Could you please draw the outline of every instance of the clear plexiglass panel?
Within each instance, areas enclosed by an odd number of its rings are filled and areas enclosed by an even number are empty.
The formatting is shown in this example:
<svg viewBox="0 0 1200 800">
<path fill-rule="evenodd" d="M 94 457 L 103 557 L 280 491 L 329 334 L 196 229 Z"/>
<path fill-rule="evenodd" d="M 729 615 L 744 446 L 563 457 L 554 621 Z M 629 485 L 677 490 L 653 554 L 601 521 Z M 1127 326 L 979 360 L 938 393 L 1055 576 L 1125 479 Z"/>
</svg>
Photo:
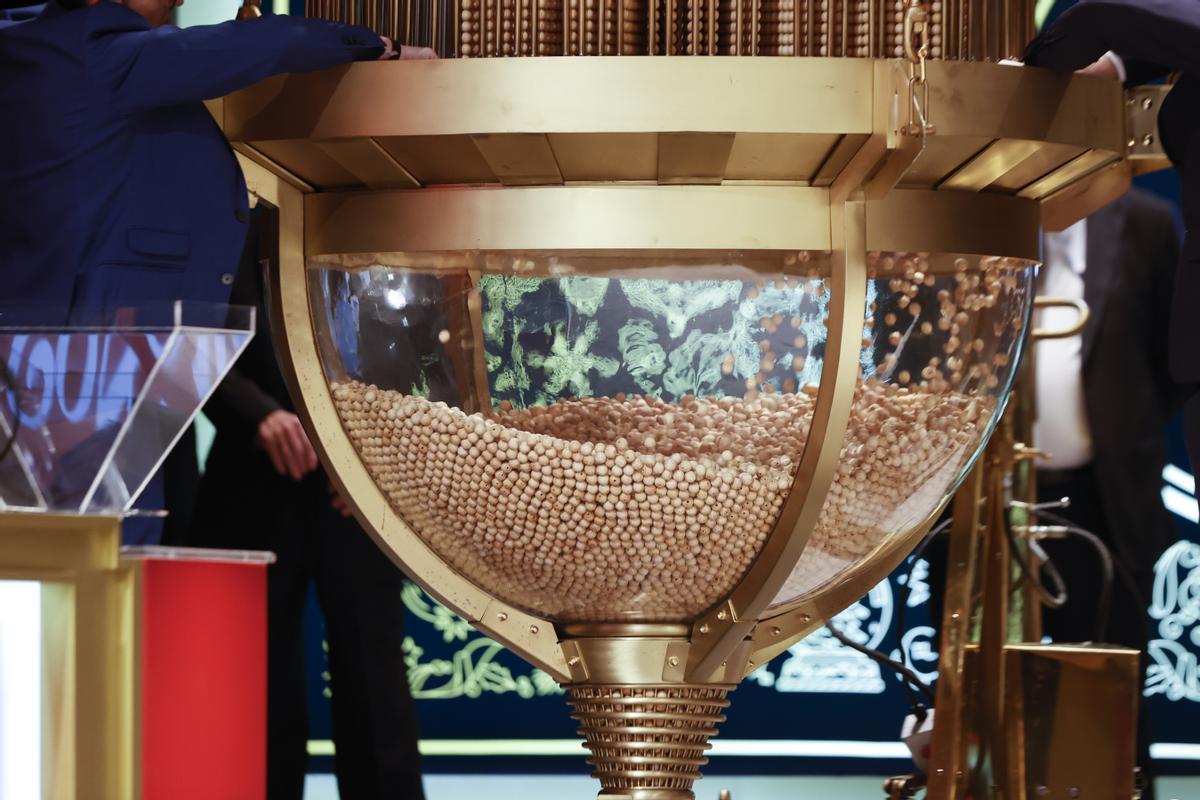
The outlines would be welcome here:
<svg viewBox="0 0 1200 800">
<path fill-rule="evenodd" d="M 128 511 L 165 456 L 248 343 L 254 331 L 254 308 L 178 303 L 158 309 L 140 309 L 127 326 L 98 328 L 0 328 L 0 509 L 86 513 L 119 513 Z"/>
<path fill-rule="evenodd" d="M 830 300 L 828 254 L 759 252 L 670 255 L 381 254 L 318 257 L 310 262 L 311 303 L 327 379 L 349 438 L 395 509 L 433 549 L 464 575 L 513 605 L 562 621 L 688 621 L 724 598 L 745 574 L 778 522 L 806 444 L 824 361 Z M 871 279 L 862 324 L 861 385 L 837 483 L 807 552 L 781 600 L 811 591 L 867 557 L 886 538 L 909 531 L 939 505 L 976 451 L 1004 392 L 1027 310 L 1028 269 L 1005 261 L 884 255 L 872 257 L 872 269 L 911 275 L 903 286 L 880 273 Z M 975 300 L 937 306 L 942 296 L 978 295 L 1007 326 L 983 332 L 961 320 Z M 933 433 L 901 458 L 893 454 L 895 430 L 922 425 Z M 873 491 L 864 471 L 887 466 L 889 492 Z M 1004 297 L 982 299 L 997 278 Z M 975 355 L 961 357 L 963 337 Z M 990 372 L 974 368 L 986 356 Z"/>
<path fill-rule="evenodd" d="M 987 440 L 1009 392 L 1032 305 L 1034 264 L 1010 259 L 883 253 L 870 255 L 860 382 L 834 481 L 803 555 L 773 605 L 813 598 L 895 539 L 920 527 L 948 499 Z"/>
</svg>

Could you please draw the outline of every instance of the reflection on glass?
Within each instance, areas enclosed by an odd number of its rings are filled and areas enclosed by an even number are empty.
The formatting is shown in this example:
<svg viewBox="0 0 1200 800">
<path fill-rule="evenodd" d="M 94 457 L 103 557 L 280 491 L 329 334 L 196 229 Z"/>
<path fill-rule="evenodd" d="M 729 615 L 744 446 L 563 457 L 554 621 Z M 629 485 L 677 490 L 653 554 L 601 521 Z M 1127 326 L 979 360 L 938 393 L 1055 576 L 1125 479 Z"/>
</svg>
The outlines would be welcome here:
<svg viewBox="0 0 1200 800">
<path fill-rule="evenodd" d="M 726 597 L 753 562 L 779 519 L 805 448 L 824 362 L 829 297 L 827 253 L 589 256 L 499 254 L 335 256 L 311 262 L 312 301 L 326 373 L 347 431 L 368 469 L 400 515 L 454 568 L 511 604 L 560 620 L 687 620 Z M 778 601 L 812 593 L 887 539 L 913 529 L 943 500 L 975 452 L 1005 388 L 1026 313 L 1029 270 L 1007 261 L 876 255 L 863 324 L 862 378 L 838 476 L 810 545 Z"/>
<path fill-rule="evenodd" d="M 249 341 L 254 329 L 253 309 L 182 304 L 165 309 L 160 320 L 153 315 L 122 328 L 40 328 L 0 329 L 0 510 L 116 513 L 128 510 L 187 425 Z"/>
</svg>

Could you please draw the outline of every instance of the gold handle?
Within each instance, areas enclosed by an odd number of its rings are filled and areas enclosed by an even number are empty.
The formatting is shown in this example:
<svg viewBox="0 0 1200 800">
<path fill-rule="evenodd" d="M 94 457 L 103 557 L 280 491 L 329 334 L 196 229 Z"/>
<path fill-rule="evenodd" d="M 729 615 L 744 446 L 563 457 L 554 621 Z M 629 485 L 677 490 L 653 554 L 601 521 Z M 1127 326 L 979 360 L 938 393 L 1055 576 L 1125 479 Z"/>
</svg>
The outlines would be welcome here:
<svg viewBox="0 0 1200 800">
<path fill-rule="evenodd" d="M 1042 328 L 1034 328 L 1031 335 L 1034 340 L 1056 339 L 1067 338 L 1078 335 L 1082 332 L 1086 325 L 1090 315 L 1087 304 L 1081 299 L 1074 299 L 1043 297 L 1036 297 L 1034 303 L 1035 309 L 1054 308 L 1073 308 L 1078 312 L 1078 317 L 1074 325 L 1068 328 L 1055 330 Z"/>
</svg>

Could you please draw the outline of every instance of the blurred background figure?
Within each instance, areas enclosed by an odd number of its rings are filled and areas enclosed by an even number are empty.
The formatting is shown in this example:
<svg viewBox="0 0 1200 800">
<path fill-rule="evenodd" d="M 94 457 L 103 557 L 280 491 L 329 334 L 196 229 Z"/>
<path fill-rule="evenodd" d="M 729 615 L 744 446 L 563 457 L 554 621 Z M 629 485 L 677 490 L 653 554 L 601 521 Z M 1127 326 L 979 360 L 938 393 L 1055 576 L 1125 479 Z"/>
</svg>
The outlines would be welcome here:
<svg viewBox="0 0 1200 800">
<path fill-rule="evenodd" d="M 1040 341 L 1036 347 L 1036 446 L 1051 456 L 1038 467 L 1039 503 L 1070 497 L 1070 505 L 1055 512 L 1083 529 L 1095 533 L 1112 554 L 1116 570 L 1107 613 L 1099 601 L 1105 594 L 1102 562 L 1095 547 L 1079 536 L 1044 542 L 1044 547 L 1066 583 L 1067 604 L 1044 613 L 1045 632 L 1056 642 L 1099 642 L 1123 645 L 1143 651 L 1143 674 L 1150 633 L 1147 614 L 1154 576 L 1154 563 L 1175 538 L 1174 526 L 1160 499 L 1161 473 L 1167 462 L 1168 421 L 1180 410 L 1185 391 L 1172 382 L 1167 361 L 1168 322 L 1179 244 L 1169 203 L 1136 190 L 1064 232 L 1045 235 L 1044 266 L 1039 277 L 1039 296 L 1086 300 L 1091 319 L 1080 336 Z M 1048 309 L 1040 313 L 1039 328 L 1068 328 L 1076 318 L 1073 310 Z M 1151 779 L 1149 722 L 1143 713 L 1139 721 L 1139 765 Z M 1150 780 L 1146 798 L 1154 797 Z"/>
</svg>

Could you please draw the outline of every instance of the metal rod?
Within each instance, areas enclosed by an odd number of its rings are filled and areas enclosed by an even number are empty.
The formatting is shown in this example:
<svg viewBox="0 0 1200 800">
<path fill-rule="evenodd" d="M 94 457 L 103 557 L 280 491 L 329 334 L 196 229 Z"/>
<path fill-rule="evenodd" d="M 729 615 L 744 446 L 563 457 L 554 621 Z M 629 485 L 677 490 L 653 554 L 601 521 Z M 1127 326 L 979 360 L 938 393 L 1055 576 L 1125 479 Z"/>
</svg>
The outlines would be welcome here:
<svg viewBox="0 0 1200 800">
<path fill-rule="evenodd" d="M 760 9 L 760 4 L 761 0 L 751 0 L 750 55 L 758 55 L 759 39 Z"/>
<path fill-rule="evenodd" d="M 801 14 L 803 13 L 802 0 L 795 0 L 792 4 L 792 41 L 790 54 L 794 57 L 800 55 L 800 47 L 802 39 L 802 35 Z"/>
<path fill-rule="evenodd" d="M 585 42 L 586 38 L 585 23 L 585 7 L 584 0 L 575 0 L 574 6 L 576 11 L 577 21 L 577 55 L 585 55 Z"/>
<path fill-rule="evenodd" d="M 626 12 L 626 0 L 618 0 L 616 30 L 617 34 L 615 55 L 620 56 L 625 55 L 626 34 L 625 30 Z"/>
<path fill-rule="evenodd" d="M 842 0 L 841 5 L 841 16 L 840 25 L 841 33 L 840 50 L 836 55 L 843 56 L 848 56 L 850 15 L 849 12 L 849 0 Z"/>
<path fill-rule="evenodd" d="M 717 49 L 718 17 L 719 13 L 718 8 L 718 4 L 716 0 L 709 0 L 708 5 L 708 55 L 716 55 Z"/>
<path fill-rule="evenodd" d="M 741 51 L 743 40 L 743 33 L 742 29 L 744 12 L 742 4 L 743 0 L 736 0 L 735 11 L 735 34 L 734 55 L 741 55 Z"/>
</svg>

